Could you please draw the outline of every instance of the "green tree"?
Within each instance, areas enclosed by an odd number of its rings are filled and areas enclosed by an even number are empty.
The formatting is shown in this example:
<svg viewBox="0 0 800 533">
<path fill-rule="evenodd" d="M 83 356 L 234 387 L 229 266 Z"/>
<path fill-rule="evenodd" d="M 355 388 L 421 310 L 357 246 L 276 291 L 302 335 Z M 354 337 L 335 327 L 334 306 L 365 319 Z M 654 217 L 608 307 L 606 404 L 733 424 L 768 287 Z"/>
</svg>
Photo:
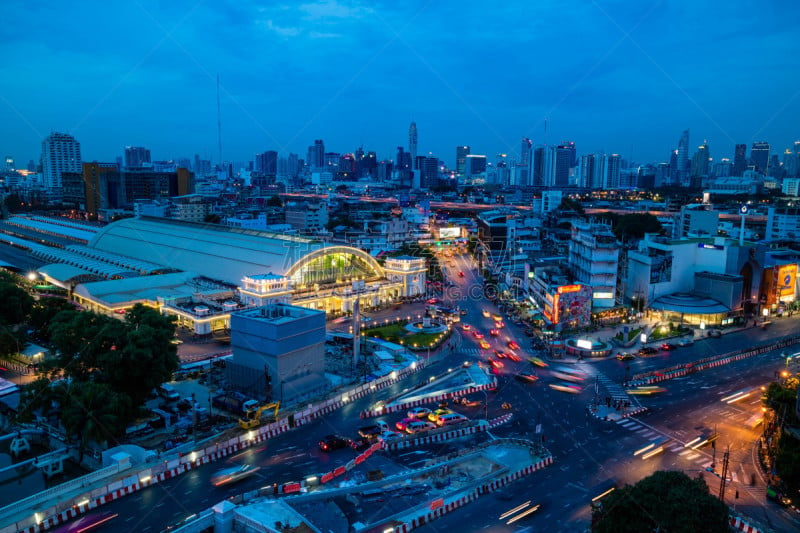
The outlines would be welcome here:
<svg viewBox="0 0 800 533">
<path fill-rule="evenodd" d="M 280 196 L 276 195 L 271 197 L 267 200 L 266 205 L 268 207 L 283 207 L 283 202 Z"/>
<path fill-rule="evenodd" d="M 729 532 L 728 519 L 728 508 L 723 502 L 711 495 L 705 482 L 699 477 L 694 479 L 679 471 L 658 471 L 632 486 L 628 485 L 621 489 L 613 492 L 603 500 L 601 506 L 594 511 L 592 531 L 596 533 L 635 533 L 661 531 L 672 533 L 725 533 Z"/>
<path fill-rule="evenodd" d="M 157 310 L 138 304 L 126 313 L 125 324 L 125 332 L 118 345 L 102 354 L 98 363 L 102 370 L 104 379 L 116 390 L 124 393 L 130 397 L 134 406 L 141 405 L 152 390 L 162 383 L 171 379 L 172 374 L 179 366 L 177 347 L 171 341 L 174 336 L 175 326 L 174 317 L 161 315 Z"/>
<path fill-rule="evenodd" d="M 40 411 L 43 416 L 47 416 L 52 409 L 52 400 L 51 381 L 47 377 L 41 376 L 32 382 L 27 384 L 22 387 L 17 419 L 23 422 L 27 422 L 33 420 L 37 411 Z"/>
<path fill-rule="evenodd" d="M 114 391 L 108 384 L 91 382 L 74 382 L 67 385 L 60 385 L 68 391 L 68 399 L 63 407 L 61 420 L 69 439 L 75 436 L 78 440 L 80 453 L 79 463 L 82 459 L 87 445 L 93 441 L 100 443 L 113 439 L 123 434 L 125 426 L 125 418 L 124 413 L 130 412 L 130 400 L 124 395 Z"/>
<path fill-rule="evenodd" d="M 624 241 L 632 239 L 639 239 L 643 238 L 645 233 L 655 233 L 659 234 L 663 232 L 663 227 L 656 217 L 649 213 L 631 213 L 620 216 L 612 231 L 619 240 Z"/>
<path fill-rule="evenodd" d="M 32 329 L 45 338 L 49 339 L 48 327 L 59 312 L 64 311 L 75 311 L 75 307 L 66 299 L 57 297 L 43 297 L 34 303 L 30 313 L 28 324 Z"/>
<path fill-rule="evenodd" d="M 219 215 L 214 213 L 210 213 L 205 216 L 203 221 L 206 223 L 218 224 L 222 221 Z"/>
<path fill-rule="evenodd" d="M 33 299 L 29 293 L 19 285 L 19 279 L 12 275 L 4 271 L 0 271 L 0 303 L 0 323 L 11 324 L 19 324 L 25 321 L 31 310 L 33 303 Z"/>
<path fill-rule="evenodd" d="M 122 321 L 92 312 L 69 310 L 58 313 L 53 319 L 48 329 L 51 341 L 57 352 L 57 356 L 51 361 L 51 365 L 62 370 L 66 376 L 82 381 L 88 380 L 90 376 L 100 370 L 99 363 L 103 355 L 116 348 L 118 343 L 124 339 L 125 326 Z"/>
</svg>

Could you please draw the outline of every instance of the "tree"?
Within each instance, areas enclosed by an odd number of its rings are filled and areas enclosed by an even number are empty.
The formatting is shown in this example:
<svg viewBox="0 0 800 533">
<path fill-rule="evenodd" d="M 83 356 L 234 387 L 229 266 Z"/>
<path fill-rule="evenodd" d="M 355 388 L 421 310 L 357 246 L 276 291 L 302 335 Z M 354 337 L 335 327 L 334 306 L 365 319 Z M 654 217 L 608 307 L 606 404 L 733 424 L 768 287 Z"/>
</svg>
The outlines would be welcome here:
<svg viewBox="0 0 800 533">
<path fill-rule="evenodd" d="M 707 486 L 701 477 L 694 479 L 679 471 L 658 471 L 632 486 L 628 485 L 609 494 L 594 513 L 592 531 L 596 533 L 634 533 L 658 531 L 665 531 L 671 533 L 694 533 L 698 532 L 717 533 L 725 533 L 729 532 L 728 519 L 728 508 L 723 502 L 711 495 Z"/>
<path fill-rule="evenodd" d="M 102 369 L 104 379 L 116 390 L 124 393 L 129 396 L 134 406 L 141 405 L 152 390 L 162 383 L 170 380 L 172 375 L 179 367 L 179 360 L 177 354 L 177 346 L 171 342 L 174 335 L 175 326 L 174 317 L 161 315 L 157 310 L 137 304 L 125 314 L 125 332 L 115 348 L 101 355 L 98 364 Z"/>
<path fill-rule="evenodd" d="M 51 365 L 63 370 L 66 376 L 82 381 L 88 380 L 91 375 L 101 370 L 98 365 L 103 355 L 115 348 L 124 337 L 125 324 L 117 319 L 91 312 L 72 310 L 58 313 L 53 319 L 48 329 L 51 341 L 57 351 L 57 356 L 52 360 Z"/>
<path fill-rule="evenodd" d="M 222 221 L 219 215 L 214 213 L 210 213 L 206 215 L 205 216 L 203 221 L 206 223 L 218 224 Z"/>
<path fill-rule="evenodd" d="M 27 291 L 19 286 L 16 277 L 5 272 L 0 272 L 0 303 L 0 323 L 11 324 L 19 324 L 25 321 L 30 312 L 33 303 L 33 299 Z"/>
<path fill-rule="evenodd" d="M 56 297 L 43 297 L 33 304 L 30 314 L 28 325 L 41 336 L 49 340 L 48 328 L 57 314 L 63 311 L 75 311 L 74 307 L 67 299 Z"/>
<path fill-rule="evenodd" d="M 283 202 L 280 196 L 276 195 L 271 197 L 266 201 L 266 206 L 269 207 L 283 207 Z"/>
<path fill-rule="evenodd" d="M 68 391 L 68 400 L 63 407 L 61 421 L 69 438 L 77 437 L 80 451 L 79 462 L 82 461 L 85 450 L 89 442 L 93 441 L 101 443 L 119 436 L 124 432 L 125 424 L 125 414 L 130 412 L 130 400 L 125 396 L 114 391 L 108 384 L 89 382 L 74 382 L 67 385 L 60 385 Z"/>
</svg>

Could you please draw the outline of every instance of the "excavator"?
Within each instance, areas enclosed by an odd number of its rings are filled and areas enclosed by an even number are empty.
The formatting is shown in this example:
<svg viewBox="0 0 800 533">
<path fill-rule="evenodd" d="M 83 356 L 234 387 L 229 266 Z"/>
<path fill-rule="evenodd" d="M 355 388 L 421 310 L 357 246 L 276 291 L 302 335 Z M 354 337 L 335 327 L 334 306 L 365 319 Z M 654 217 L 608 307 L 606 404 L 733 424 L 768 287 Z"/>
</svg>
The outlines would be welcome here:
<svg viewBox="0 0 800 533">
<path fill-rule="evenodd" d="M 274 403 L 269 403 L 247 411 L 244 418 L 238 421 L 240 428 L 247 430 L 260 426 L 263 422 L 261 417 L 264 412 L 270 410 L 274 411 L 267 421 L 268 422 L 277 421 L 280 406 L 280 402 L 276 402 Z"/>
</svg>

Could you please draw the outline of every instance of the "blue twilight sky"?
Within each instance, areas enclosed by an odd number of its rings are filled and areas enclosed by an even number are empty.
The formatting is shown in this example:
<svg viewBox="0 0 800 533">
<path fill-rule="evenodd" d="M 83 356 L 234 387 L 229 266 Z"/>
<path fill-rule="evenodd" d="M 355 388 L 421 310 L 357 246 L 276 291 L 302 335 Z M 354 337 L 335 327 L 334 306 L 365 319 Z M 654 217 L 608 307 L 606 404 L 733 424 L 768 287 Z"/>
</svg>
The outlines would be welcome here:
<svg viewBox="0 0 800 533">
<path fill-rule="evenodd" d="M 578 152 L 613 151 L 640 162 L 665 161 L 683 130 L 690 127 L 692 148 L 707 138 L 713 158 L 732 157 L 734 144 L 768 140 L 778 154 L 800 137 L 800 32 L 797 28 L 796 2 L 788 0 L 718 1 L 651 0 L 393 1 L 136 1 L 49 1 L 5 0 L 0 35 L 0 155 L 12 155 L 20 166 L 39 158 L 42 138 L 52 131 L 71 132 L 81 142 L 84 160 L 113 160 L 128 145 L 149 146 L 154 160 L 200 155 L 217 161 L 216 75 L 220 74 L 223 158 L 242 162 L 267 149 L 299 153 L 304 159 L 308 145 L 321 137 L 328 151 L 353 152 L 359 145 L 392 159 L 399 144 L 407 147 L 409 122 L 417 122 L 420 154 L 431 152 L 452 166 L 456 144 L 470 144 L 473 153 L 517 155 L 522 136 L 529 136 L 536 144 L 575 140 Z"/>
</svg>

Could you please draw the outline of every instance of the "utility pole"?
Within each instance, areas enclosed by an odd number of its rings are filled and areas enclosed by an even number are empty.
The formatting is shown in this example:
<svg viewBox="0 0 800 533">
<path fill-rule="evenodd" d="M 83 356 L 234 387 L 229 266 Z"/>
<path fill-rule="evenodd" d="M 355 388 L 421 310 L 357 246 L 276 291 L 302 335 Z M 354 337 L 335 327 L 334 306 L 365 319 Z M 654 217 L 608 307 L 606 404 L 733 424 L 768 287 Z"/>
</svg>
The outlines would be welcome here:
<svg viewBox="0 0 800 533">
<path fill-rule="evenodd" d="M 726 479 L 728 471 L 729 459 L 729 444 L 723 456 L 723 464 L 722 468 L 720 486 L 719 499 L 724 502 L 724 498 L 726 483 Z"/>
</svg>

